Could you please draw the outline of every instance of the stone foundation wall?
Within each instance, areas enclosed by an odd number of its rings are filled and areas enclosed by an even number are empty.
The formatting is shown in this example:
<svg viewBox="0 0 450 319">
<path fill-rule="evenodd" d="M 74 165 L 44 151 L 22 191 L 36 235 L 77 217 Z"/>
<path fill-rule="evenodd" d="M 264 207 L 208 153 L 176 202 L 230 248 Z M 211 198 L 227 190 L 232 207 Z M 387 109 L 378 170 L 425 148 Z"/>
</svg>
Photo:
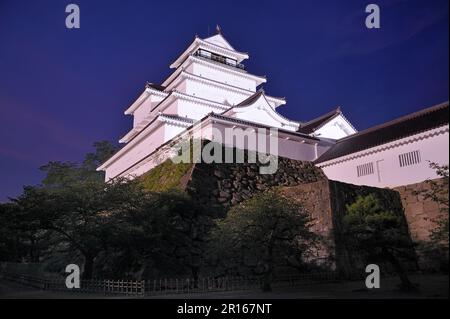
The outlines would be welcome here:
<svg viewBox="0 0 450 319">
<path fill-rule="evenodd" d="M 404 213 L 407 220 L 411 237 L 416 244 L 416 248 L 418 259 L 419 267 L 423 270 L 433 271 L 448 270 L 448 262 L 449 258 L 448 249 L 448 241 L 442 245 L 438 245 L 430 239 L 431 232 L 438 226 L 435 221 L 444 215 L 448 218 L 448 207 L 443 207 L 436 202 L 423 196 L 423 192 L 431 189 L 430 182 L 422 182 L 420 183 L 412 184 L 395 188 L 400 195 L 404 209 Z M 436 183 L 442 183 L 443 181 L 438 179 L 433 181 Z M 448 193 L 448 185 L 447 187 L 447 195 Z"/>
<path fill-rule="evenodd" d="M 263 192 L 275 187 L 280 189 L 286 196 L 300 201 L 311 214 L 313 221 L 312 230 L 324 238 L 323 244 L 317 256 L 317 260 L 332 261 L 331 266 L 348 275 L 359 274 L 365 266 L 361 264 L 360 258 L 347 248 L 342 233 L 342 220 L 346 212 L 346 206 L 356 201 L 357 197 L 375 193 L 387 210 L 403 215 L 402 198 L 409 209 L 415 207 L 414 211 L 418 212 L 418 202 L 413 195 L 408 195 L 407 189 L 401 190 L 380 189 L 373 187 L 359 186 L 328 180 L 321 169 L 308 162 L 297 161 L 285 158 L 278 158 L 278 170 L 273 174 L 259 174 L 261 164 L 248 162 L 227 164 L 219 163 L 199 163 L 189 164 L 185 169 L 176 169 L 180 164 L 167 164 L 158 169 L 148 172 L 147 181 L 148 186 L 161 188 L 160 183 L 167 183 L 168 179 L 171 185 L 177 185 L 179 189 L 186 192 L 195 200 L 216 210 L 217 217 L 223 217 L 229 208 L 251 197 L 258 192 Z M 408 233 L 407 219 L 410 224 L 413 217 L 409 215 L 404 224 L 404 231 Z M 436 208 L 431 204 L 423 204 L 422 210 L 426 208 Z"/>
<path fill-rule="evenodd" d="M 332 219 L 331 197 L 330 186 L 330 181 L 325 179 L 316 182 L 290 187 L 283 187 L 281 190 L 284 195 L 288 197 L 296 200 L 302 203 L 306 210 L 310 213 L 313 220 L 312 226 L 312 230 L 324 237 L 332 237 L 333 224 Z"/>
<path fill-rule="evenodd" d="M 407 219 L 411 236 L 415 242 L 429 242 L 431 232 L 436 226 L 435 220 L 441 216 L 443 207 L 430 199 L 423 198 L 425 197 L 419 193 L 429 190 L 431 188 L 430 184 L 426 182 L 422 182 L 420 183 L 412 184 L 395 188 L 394 188 L 400 195 L 405 212 L 406 219 Z M 439 183 L 439 180 L 434 180 Z"/>
<path fill-rule="evenodd" d="M 278 169 L 275 174 L 260 174 L 259 171 L 260 164 L 252 163 L 226 164 L 214 164 L 196 163 L 186 187 L 186 190 L 190 196 L 201 203 L 226 211 L 230 207 L 239 203 L 246 199 L 250 198 L 255 192 L 262 192 L 272 187 L 287 186 L 294 186 L 326 179 L 321 169 L 314 166 L 312 163 L 293 160 L 285 158 L 279 158 Z"/>
<path fill-rule="evenodd" d="M 314 222 L 312 230 L 321 235 L 324 240 L 324 244 L 319 253 L 319 258 L 327 258 L 333 260 L 332 266 L 342 273 L 348 276 L 361 275 L 364 271 L 365 266 L 359 256 L 346 247 L 342 232 L 342 222 L 347 210 L 346 206 L 355 202 L 358 196 L 365 196 L 370 194 L 374 194 L 379 198 L 382 205 L 384 205 L 386 210 L 392 211 L 404 217 L 403 231 L 408 234 L 408 226 L 403 214 L 402 203 L 398 192 L 388 189 L 383 189 L 372 187 L 353 185 L 335 181 L 322 180 L 313 183 L 298 185 L 298 186 L 282 188 L 284 194 L 303 203 L 304 207 L 310 212 Z"/>
<path fill-rule="evenodd" d="M 319 181 L 311 183 L 288 187 L 282 187 L 281 191 L 284 195 L 301 203 L 308 213 L 309 212 L 312 219 L 312 223 L 311 230 L 322 237 L 321 244 L 317 255 L 315 258 L 316 263 L 332 269 L 336 269 L 336 264 L 334 260 L 335 250 L 333 228 L 333 214 L 331 206 L 331 194 L 328 179 L 324 179 Z"/>
<path fill-rule="evenodd" d="M 390 189 L 365 186 L 361 186 L 334 181 L 330 181 L 331 203 L 333 219 L 333 231 L 335 243 L 335 247 L 336 261 L 340 270 L 347 274 L 352 274 L 355 270 L 359 273 L 363 273 L 366 265 L 362 261 L 359 256 L 352 251 L 346 246 L 342 231 L 343 227 L 342 222 L 347 210 L 347 205 L 354 203 L 359 196 L 366 196 L 373 193 L 379 200 L 385 210 L 392 212 L 403 218 L 402 229 L 405 234 L 409 234 L 407 222 L 403 210 L 401 199 L 398 192 Z M 415 262 L 408 267 L 416 268 Z M 390 265 L 380 265 L 380 267 L 386 267 L 390 268 Z"/>
</svg>

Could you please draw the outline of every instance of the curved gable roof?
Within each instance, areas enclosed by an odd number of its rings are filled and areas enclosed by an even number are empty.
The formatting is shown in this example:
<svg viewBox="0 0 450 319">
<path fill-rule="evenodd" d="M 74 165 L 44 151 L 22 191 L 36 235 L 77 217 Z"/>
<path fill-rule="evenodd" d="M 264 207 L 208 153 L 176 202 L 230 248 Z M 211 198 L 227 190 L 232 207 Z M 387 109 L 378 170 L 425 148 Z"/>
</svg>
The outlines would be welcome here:
<svg viewBox="0 0 450 319">
<path fill-rule="evenodd" d="M 320 128 L 320 127 L 339 115 L 342 114 L 340 107 L 337 107 L 337 108 L 321 116 L 302 124 L 297 131 L 306 134 L 310 134 L 314 132 L 316 130 Z"/>
<path fill-rule="evenodd" d="M 253 105 L 261 99 L 264 99 L 266 105 L 265 110 L 272 118 L 279 121 L 284 123 L 288 123 L 287 125 L 296 127 L 296 126 L 300 125 L 300 122 L 294 121 L 289 119 L 285 117 L 279 113 L 271 106 L 266 97 L 265 93 L 263 89 L 259 89 L 257 92 L 249 97 L 238 104 L 229 108 L 229 109 L 222 113 L 224 115 L 236 109 L 237 113 L 241 111 L 238 109 L 244 109 Z"/>
<path fill-rule="evenodd" d="M 445 125 L 449 123 L 449 104 L 446 102 L 441 104 L 418 111 L 399 118 L 373 127 L 341 139 L 319 158 L 314 163 L 320 163 L 324 162 L 347 155 L 377 146 L 416 134 Z"/>
</svg>

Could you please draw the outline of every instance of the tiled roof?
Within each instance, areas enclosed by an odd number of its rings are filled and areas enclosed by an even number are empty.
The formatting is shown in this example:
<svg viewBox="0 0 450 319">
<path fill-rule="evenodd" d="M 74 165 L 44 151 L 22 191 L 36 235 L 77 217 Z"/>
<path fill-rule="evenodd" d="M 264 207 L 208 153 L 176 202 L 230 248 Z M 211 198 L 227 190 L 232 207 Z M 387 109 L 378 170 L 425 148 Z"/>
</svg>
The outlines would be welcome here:
<svg viewBox="0 0 450 319">
<path fill-rule="evenodd" d="M 186 122 L 187 123 L 191 123 L 191 124 L 195 122 L 194 120 L 186 117 L 182 117 L 177 115 L 171 114 L 165 114 L 163 113 L 159 115 L 162 117 L 166 117 L 166 118 L 178 121 Z"/>
<path fill-rule="evenodd" d="M 146 85 L 146 87 L 152 88 L 157 90 L 160 91 L 164 91 L 165 88 L 166 87 L 158 84 L 152 83 L 147 82 Z"/>
<path fill-rule="evenodd" d="M 259 99 L 259 97 L 265 92 L 261 89 L 258 90 L 258 91 L 241 102 L 234 107 L 242 107 L 251 105 Z"/>
<path fill-rule="evenodd" d="M 222 114 L 213 113 L 209 113 L 209 114 L 200 120 L 200 121 L 204 121 L 205 120 L 209 117 L 213 118 L 220 119 L 232 122 L 246 125 L 254 127 L 257 127 L 270 129 L 272 127 L 270 126 L 254 122 L 244 120 L 232 117 L 226 116 Z M 278 131 L 286 133 L 293 135 L 304 137 L 311 140 L 315 140 L 319 141 L 319 139 L 302 133 L 283 129 L 277 128 Z"/>
<path fill-rule="evenodd" d="M 425 109 L 373 127 L 341 139 L 319 158 L 314 163 L 320 163 L 374 147 L 439 127 L 449 123 L 449 104 L 446 102 L 441 104 Z"/>
<path fill-rule="evenodd" d="M 298 132 L 300 132 L 306 134 L 310 134 L 312 133 L 319 128 L 324 124 L 340 114 L 341 114 L 341 111 L 339 107 L 319 117 L 305 123 L 304 123 L 299 127 Z"/>
</svg>

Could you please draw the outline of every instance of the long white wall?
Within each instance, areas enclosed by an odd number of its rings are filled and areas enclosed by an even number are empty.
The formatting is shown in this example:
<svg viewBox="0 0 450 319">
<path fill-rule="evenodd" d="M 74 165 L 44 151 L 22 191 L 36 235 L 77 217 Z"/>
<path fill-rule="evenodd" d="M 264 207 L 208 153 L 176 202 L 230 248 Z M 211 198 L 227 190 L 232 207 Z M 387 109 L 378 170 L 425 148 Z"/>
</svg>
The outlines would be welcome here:
<svg viewBox="0 0 450 319">
<path fill-rule="evenodd" d="M 216 102 L 224 104 L 233 105 L 237 104 L 249 97 L 250 93 L 247 94 L 239 92 L 236 90 L 229 90 L 216 86 L 189 79 L 185 79 L 184 82 L 186 82 L 185 89 L 184 93 Z M 178 86 L 176 90 L 179 90 Z"/>
<path fill-rule="evenodd" d="M 359 185 L 364 185 L 380 187 L 393 187 L 421 182 L 427 179 L 432 179 L 437 177 L 435 171 L 429 168 L 429 162 L 435 162 L 442 165 L 449 163 L 449 125 L 435 129 L 393 142 L 389 143 L 326 162 L 318 164 L 323 170 L 329 179 Z M 417 164 L 417 152 L 413 157 L 412 164 L 401 167 L 399 155 L 418 151 L 420 160 Z M 363 176 L 358 176 L 358 165 L 360 168 L 360 172 Z"/>
<path fill-rule="evenodd" d="M 314 160 L 330 147 L 319 142 L 316 146 L 314 141 L 303 143 L 301 138 L 293 138 L 287 139 L 281 135 L 275 140 L 276 146 L 276 151 L 278 156 L 297 160 L 308 161 L 312 161 Z M 230 125 L 217 122 L 204 127 L 201 136 L 206 139 L 212 140 L 226 145 L 230 147 L 244 148 L 255 151 L 259 151 L 256 146 L 257 144 L 249 143 L 249 139 L 243 129 L 237 128 L 234 129 L 235 136 L 231 136 L 225 133 L 225 129 L 230 127 Z M 268 129 L 264 138 L 267 152 L 273 153 L 273 148 L 271 151 L 269 137 L 270 133 Z M 219 132 L 218 136 L 214 135 L 215 132 Z M 258 143 L 257 137 L 255 137 L 256 143 Z"/>
<path fill-rule="evenodd" d="M 156 129 L 149 134 L 145 135 L 140 142 L 130 148 L 106 168 L 106 180 L 119 176 L 129 177 L 142 175 L 171 156 L 176 153 L 168 149 L 160 150 L 150 156 L 161 144 L 172 139 L 186 129 L 176 124 L 166 123 L 159 123 Z M 284 136 L 278 136 L 278 138 L 273 140 L 276 144 L 275 148 L 272 147 L 269 137 L 269 129 L 263 138 L 266 146 L 265 152 L 296 160 L 308 161 L 312 161 L 322 154 L 329 146 L 321 142 L 315 146 L 314 140 L 303 144 L 301 138 L 293 137 L 288 139 Z M 230 124 L 212 121 L 203 125 L 201 129 L 198 126 L 192 138 L 202 139 L 206 139 L 222 143 L 230 147 L 236 147 L 242 149 L 255 150 L 259 152 L 264 151 L 258 148 L 258 137 L 255 137 L 254 143 L 249 142 L 250 140 L 244 131 L 246 129 L 234 128 L 234 136 L 226 135 L 225 129 L 230 128 Z M 145 161 L 139 161 L 145 158 Z"/>
<path fill-rule="evenodd" d="M 135 127 L 140 123 L 148 116 L 150 112 L 163 98 L 163 97 L 158 96 L 154 95 L 150 95 L 133 113 L 133 127 Z"/>
<path fill-rule="evenodd" d="M 139 141 L 132 140 L 130 143 L 134 143 L 130 146 L 126 145 L 127 151 L 122 151 L 123 155 L 120 156 L 107 166 L 105 172 L 105 179 L 108 180 L 117 176 L 151 153 L 165 141 L 165 127 L 159 122 L 155 122 L 155 127 L 149 127 L 147 132 L 143 132 L 141 136 L 136 137 Z"/>
<path fill-rule="evenodd" d="M 212 112 L 216 113 L 220 113 L 221 111 L 220 109 L 212 107 L 206 104 L 195 103 L 191 101 L 178 99 L 175 103 L 177 103 L 178 107 L 178 115 L 181 117 L 185 117 L 196 120 L 200 120 L 208 114 Z"/>
<path fill-rule="evenodd" d="M 188 71 L 189 72 L 202 77 L 220 82 L 224 84 L 232 85 L 237 87 L 255 92 L 256 90 L 256 81 L 243 75 L 239 74 L 239 71 L 231 72 L 224 71 L 222 67 L 214 67 L 214 65 L 206 65 L 198 62 L 194 62 L 189 66 Z"/>
</svg>

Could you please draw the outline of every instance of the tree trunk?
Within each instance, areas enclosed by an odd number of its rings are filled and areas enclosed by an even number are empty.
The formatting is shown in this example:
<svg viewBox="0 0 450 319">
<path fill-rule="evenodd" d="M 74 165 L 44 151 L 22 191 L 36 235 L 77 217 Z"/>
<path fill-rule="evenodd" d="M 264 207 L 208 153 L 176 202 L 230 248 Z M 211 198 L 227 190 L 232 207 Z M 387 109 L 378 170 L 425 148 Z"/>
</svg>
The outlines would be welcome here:
<svg viewBox="0 0 450 319">
<path fill-rule="evenodd" d="M 395 271 L 398 275 L 401 281 L 400 289 L 406 291 L 411 291 L 416 290 L 416 288 L 414 284 L 410 281 L 405 270 L 397 258 L 390 252 L 386 249 L 383 249 L 384 253 L 387 258 L 387 260 L 391 263 L 394 268 Z"/>
<path fill-rule="evenodd" d="M 191 271 L 193 276 L 194 284 L 194 288 L 198 288 L 199 271 L 199 267 L 191 267 Z"/>
<path fill-rule="evenodd" d="M 266 271 L 264 272 L 263 279 L 263 285 L 262 289 L 264 292 L 268 292 L 272 291 L 272 289 L 271 285 L 273 281 L 274 273 L 274 267 L 271 261 L 267 264 L 265 265 Z"/>
<path fill-rule="evenodd" d="M 88 280 L 92 279 L 94 263 L 94 256 L 90 255 L 85 255 L 85 260 L 84 269 L 83 273 L 82 278 Z"/>
<path fill-rule="evenodd" d="M 272 278 L 271 274 L 266 273 L 265 275 L 264 273 L 264 277 L 262 290 L 265 292 L 270 292 L 272 291 L 271 284 L 272 281 L 271 276 Z"/>
<path fill-rule="evenodd" d="M 263 285 L 262 289 L 264 292 L 268 292 L 272 291 L 271 284 L 273 280 L 274 267 L 273 252 L 272 235 L 271 237 L 267 251 L 267 264 L 265 265 L 266 270 L 264 274 Z"/>
</svg>

